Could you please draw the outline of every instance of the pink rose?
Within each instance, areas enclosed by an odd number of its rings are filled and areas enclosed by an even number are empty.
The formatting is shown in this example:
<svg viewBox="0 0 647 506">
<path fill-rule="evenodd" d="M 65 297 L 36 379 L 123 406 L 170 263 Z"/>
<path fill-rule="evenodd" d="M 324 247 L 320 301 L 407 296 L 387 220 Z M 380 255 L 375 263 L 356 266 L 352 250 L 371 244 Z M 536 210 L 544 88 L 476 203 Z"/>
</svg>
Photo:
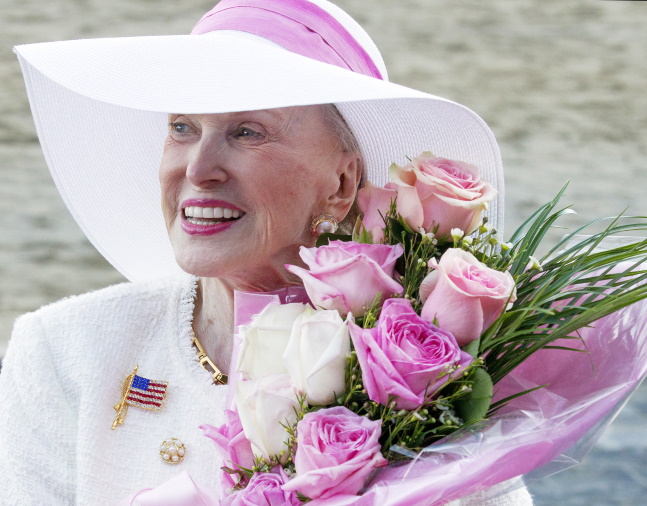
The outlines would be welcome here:
<svg viewBox="0 0 647 506">
<path fill-rule="evenodd" d="M 376 326 L 371 329 L 365 329 L 350 323 L 351 336 L 362 372 L 362 380 L 370 399 L 382 405 L 387 405 L 390 396 L 394 397 L 398 409 L 416 409 L 433 396 L 438 389 L 452 377 L 462 374 L 462 370 L 472 362 L 472 357 L 461 350 L 452 334 L 439 328 L 418 316 L 412 308 L 410 300 L 400 299 L 388 299 L 384 304 Z M 455 372 L 448 374 L 448 369 L 453 366 L 461 367 Z"/>
<path fill-rule="evenodd" d="M 348 313 L 363 314 L 367 308 L 371 306 L 376 296 L 381 293 L 383 299 L 403 292 L 402 286 L 393 279 L 396 260 L 403 254 L 402 245 L 360 244 L 353 242 L 332 241 L 329 245 L 316 248 L 301 247 L 300 256 L 310 270 L 292 265 L 285 265 L 288 270 L 301 278 L 308 295 L 315 306 L 325 309 L 336 310 L 344 316 Z"/>
<path fill-rule="evenodd" d="M 252 451 L 251 444 L 245 437 L 240 419 L 236 412 L 229 410 L 225 410 L 225 414 L 226 422 L 218 428 L 207 424 L 200 426 L 204 433 L 208 438 L 212 439 L 222 458 L 224 466 L 236 469 L 240 466 L 246 468 L 252 468 L 254 461 L 254 456 Z M 221 476 L 221 483 L 225 489 L 234 487 L 237 483 L 233 475 L 222 471 Z"/>
<path fill-rule="evenodd" d="M 384 240 L 384 234 L 383 230 L 385 226 L 384 218 L 387 214 L 392 202 L 396 202 L 397 211 L 411 228 L 416 231 L 423 225 L 423 214 L 415 188 L 411 187 L 400 186 L 390 183 L 383 188 L 377 187 L 368 182 L 359 191 L 357 197 L 359 207 L 363 214 L 362 223 L 371 236 L 374 243 L 378 243 Z"/>
<path fill-rule="evenodd" d="M 369 233 L 374 243 L 380 243 L 384 238 L 383 230 L 385 226 L 384 218 L 389 210 L 392 201 L 396 201 L 397 195 L 397 190 L 378 187 L 367 182 L 364 187 L 359 190 L 357 196 L 358 205 L 363 214 L 362 219 L 362 224 Z"/>
<path fill-rule="evenodd" d="M 260 472 L 256 473 L 251 477 L 248 485 L 242 490 L 225 498 L 219 505 L 224 506 L 299 506 L 303 504 L 295 492 L 290 492 L 283 489 L 283 485 L 288 482 L 288 478 L 283 469 L 279 465 L 271 472 Z"/>
<path fill-rule="evenodd" d="M 478 338 L 502 313 L 508 303 L 516 301 L 516 292 L 515 281 L 509 272 L 500 272 L 486 266 L 469 253 L 457 248 L 450 248 L 442 256 L 439 262 L 432 265 L 434 269 L 424 280 L 420 289 L 421 299 L 426 300 L 420 315 L 430 321 L 436 320 L 439 327 L 452 333 L 461 347 Z"/>
<path fill-rule="evenodd" d="M 488 204 L 496 195 L 496 190 L 488 183 L 481 179 L 476 168 L 463 162 L 437 157 L 426 151 L 404 167 L 392 165 L 390 169 L 391 180 L 398 186 L 398 211 L 400 208 L 400 193 L 404 191 L 410 192 L 409 188 L 416 188 L 417 198 L 408 193 L 406 197 L 409 217 L 418 215 L 413 209 L 419 206 L 419 210 L 423 215 L 421 226 L 429 232 L 437 225 L 439 230 L 435 233 L 439 236 L 449 234 L 452 228 L 460 228 L 467 235 L 480 225 L 482 212 L 488 208 Z M 419 228 L 415 224 L 410 224 L 415 231 Z"/>
<path fill-rule="evenodd" d="M 374 421 L 354 413 L 344 407 L 334 407 L 306 414 L 297 427 L 297 449 L 294 459 L 297 476 L 283 486 L 283 490 L 296 491 L 312 499 L 330 497 L 337 494 L 357 494 L 372 471 L 387 464 L 380 452 L 381 421 Z"/>
</svg>

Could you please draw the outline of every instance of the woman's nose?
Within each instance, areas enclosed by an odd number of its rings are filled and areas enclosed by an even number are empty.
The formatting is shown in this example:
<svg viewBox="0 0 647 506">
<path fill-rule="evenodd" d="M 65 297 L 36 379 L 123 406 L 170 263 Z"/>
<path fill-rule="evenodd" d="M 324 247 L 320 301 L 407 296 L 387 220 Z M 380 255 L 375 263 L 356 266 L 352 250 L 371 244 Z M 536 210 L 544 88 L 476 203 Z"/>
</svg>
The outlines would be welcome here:
<svg viewBox="0 0 647 506">
<path fill-rule="evenodd" d="M 220 184 L 226 181 L 228 177 L 224 164 L 226 156 L 226 148 L 225 144 L 217 139 L 207 139 L 203 138 L 193 146 L 190 153 L 187 167 L 186 176 L 190 183 L 196 187 L 205 188 Z"/>
</svg>

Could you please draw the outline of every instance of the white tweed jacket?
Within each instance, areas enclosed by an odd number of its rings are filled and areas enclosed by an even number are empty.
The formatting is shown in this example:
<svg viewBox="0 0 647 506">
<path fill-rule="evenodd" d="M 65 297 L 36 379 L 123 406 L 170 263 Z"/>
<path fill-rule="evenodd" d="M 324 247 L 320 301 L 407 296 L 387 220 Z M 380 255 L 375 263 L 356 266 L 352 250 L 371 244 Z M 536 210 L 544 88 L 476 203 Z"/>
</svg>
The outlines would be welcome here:
<svg viewBox="0 0 647 506">
<path fill-rule="evenodd" d="M 49 305 L 17 319 L 0 375 L 0 505 L 112 505 L 135 491 L 157 486 L 185 469 L 197 482 L 216 486 L 220 463 L 215 449 L 199 428 L 204 423 L 220 426 L 224 421 L 226 386 L 213 386 L 210 374 L 197 365 L 197 354 L 191 343 L 191 326 L 196 285 L 195 278 L 185 277 L 142 283 L 125 283 Z M 123 381 L 136 365 L 140 376 L 168 382 L 167 394 L 161 410 L 153 411 L 130 406 L 123 425 L 111 429 L 116 412 L 114 407 L 120 399 Z M 488 502 L 478 495 L 451 504 L 456 506 L 480 504 L 491 506 L 533 504 L 524 487 Z M 169 464 L 160 457 L 160 444 L 168 437 L 179 438 L 186 446 L 186 456 L 180 464 Z"/>
</svg>

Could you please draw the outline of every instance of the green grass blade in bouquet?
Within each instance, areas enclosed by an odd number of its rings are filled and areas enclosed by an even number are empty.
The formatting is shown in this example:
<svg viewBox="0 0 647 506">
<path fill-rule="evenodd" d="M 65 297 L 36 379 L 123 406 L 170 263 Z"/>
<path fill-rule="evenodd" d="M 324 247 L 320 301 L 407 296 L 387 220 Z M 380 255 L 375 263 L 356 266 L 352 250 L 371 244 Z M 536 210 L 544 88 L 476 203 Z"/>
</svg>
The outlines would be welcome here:
<svg viewBox="0 0 647 506">
<path fill-rule="evenodd" d="M 628 217 L 620 216 L 592 221 L 568 234 L 542 257 L 536 269 L 529 266 L 542 240 L 558 218 L 569 212 L 569 208 L 557 209 L 559 198 L 564 194 L 565 186 L 555 199 L 543 206 L 513 234 L 511 241 L 513 259 L 510 269 L 517 281 L 517 298 L 511 309 L 503 314 L 482 336 L 480 353 L 486 355 L 486 366 L 495 383 L 503 378 L 536 351 L 549 347 L 559 339 L 579 339 L 577 331 L 610 314 L 647 297 L 646 277 L 647 240 L 636 238 L 636 242 L 600 251 L 600 245 L 615 236 L 629 232 L 642 232 L 647 236 L 647 225 L 644 217 Z M 611 223 L 603 230 L 578 241 L 578 235 L 583 231 L 605 220 Z M 559 347 L 564 350 L 573 349 L 562 342 Z M 627 219 L 633 219 L 631 223 L 623 223 Z"/>
</svg>

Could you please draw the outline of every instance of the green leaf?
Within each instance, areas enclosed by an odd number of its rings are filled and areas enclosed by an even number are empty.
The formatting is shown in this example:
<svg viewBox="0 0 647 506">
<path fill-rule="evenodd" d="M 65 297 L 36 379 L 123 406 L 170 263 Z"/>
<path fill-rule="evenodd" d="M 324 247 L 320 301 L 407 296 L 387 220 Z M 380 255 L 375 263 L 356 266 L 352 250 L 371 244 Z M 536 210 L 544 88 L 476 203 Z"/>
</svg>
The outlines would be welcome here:
<svg viewBox="0 0 647 506">
<path fill-rule="evenodd" d="M 319 247 L 328 245 L 330 241 L 335 240 L 343 241 L 344 242 L 348 242 L 352 241 L 352 235 L 341 234 L 325 233 L 320 235 L 317 239 L 316 243 L 316 247 Z"/>
<path fill-rule="evenodd" d="M 479 352 L 480 340 L 481 339 L 476 339 L 463 347 L 462 350 L 463 351 L 469 354 L 474 358 L 477 358 Z"/>
<path fill-rule="evenodd" d="M 372 238 L 370 234 L 364 226 L 361 217 L 358 217 L 353 228 L 352 236 L 352 240 L 355 242 L 365 244 L 373 244 Z"/>
<path fill-rule="evenodd" d="M 402 223 L 397 218 L 389 217 L 387 220 L 387 227 L 390 228 L 391 234 L 397 241 L 397 242 L 401 242 L 401 238 L 404 236 L 407 237 L 407 232 Z"/>
<path fill-rule="evenodd" d="M 412 230 L 411 228 L 406 222 L 400 215 L 397 215 L 397 220 L 400 226 L 408 235 L 415 235 L 416 231 Z"/>
<path fill-rule="evenodd" d="M 363 226 L 361 234 L 359 236 L 356 240 L 356 242 L 363 244 L 373 244 L 373 241 L 371 236 L 369 232 Z"/>
<path fill-rule="evenodd" d="M 454 402 L 454 406 L 458 415 L 463 419 L 465 423 L 472 423 L 481 420 L 486 416 L 490 406 L 493 393 L 493 383 L 488 373 L 483 368 L 477 368 L 472 378 L 473 382 L 472 391 L 466 396 Z"/>
</svg>

